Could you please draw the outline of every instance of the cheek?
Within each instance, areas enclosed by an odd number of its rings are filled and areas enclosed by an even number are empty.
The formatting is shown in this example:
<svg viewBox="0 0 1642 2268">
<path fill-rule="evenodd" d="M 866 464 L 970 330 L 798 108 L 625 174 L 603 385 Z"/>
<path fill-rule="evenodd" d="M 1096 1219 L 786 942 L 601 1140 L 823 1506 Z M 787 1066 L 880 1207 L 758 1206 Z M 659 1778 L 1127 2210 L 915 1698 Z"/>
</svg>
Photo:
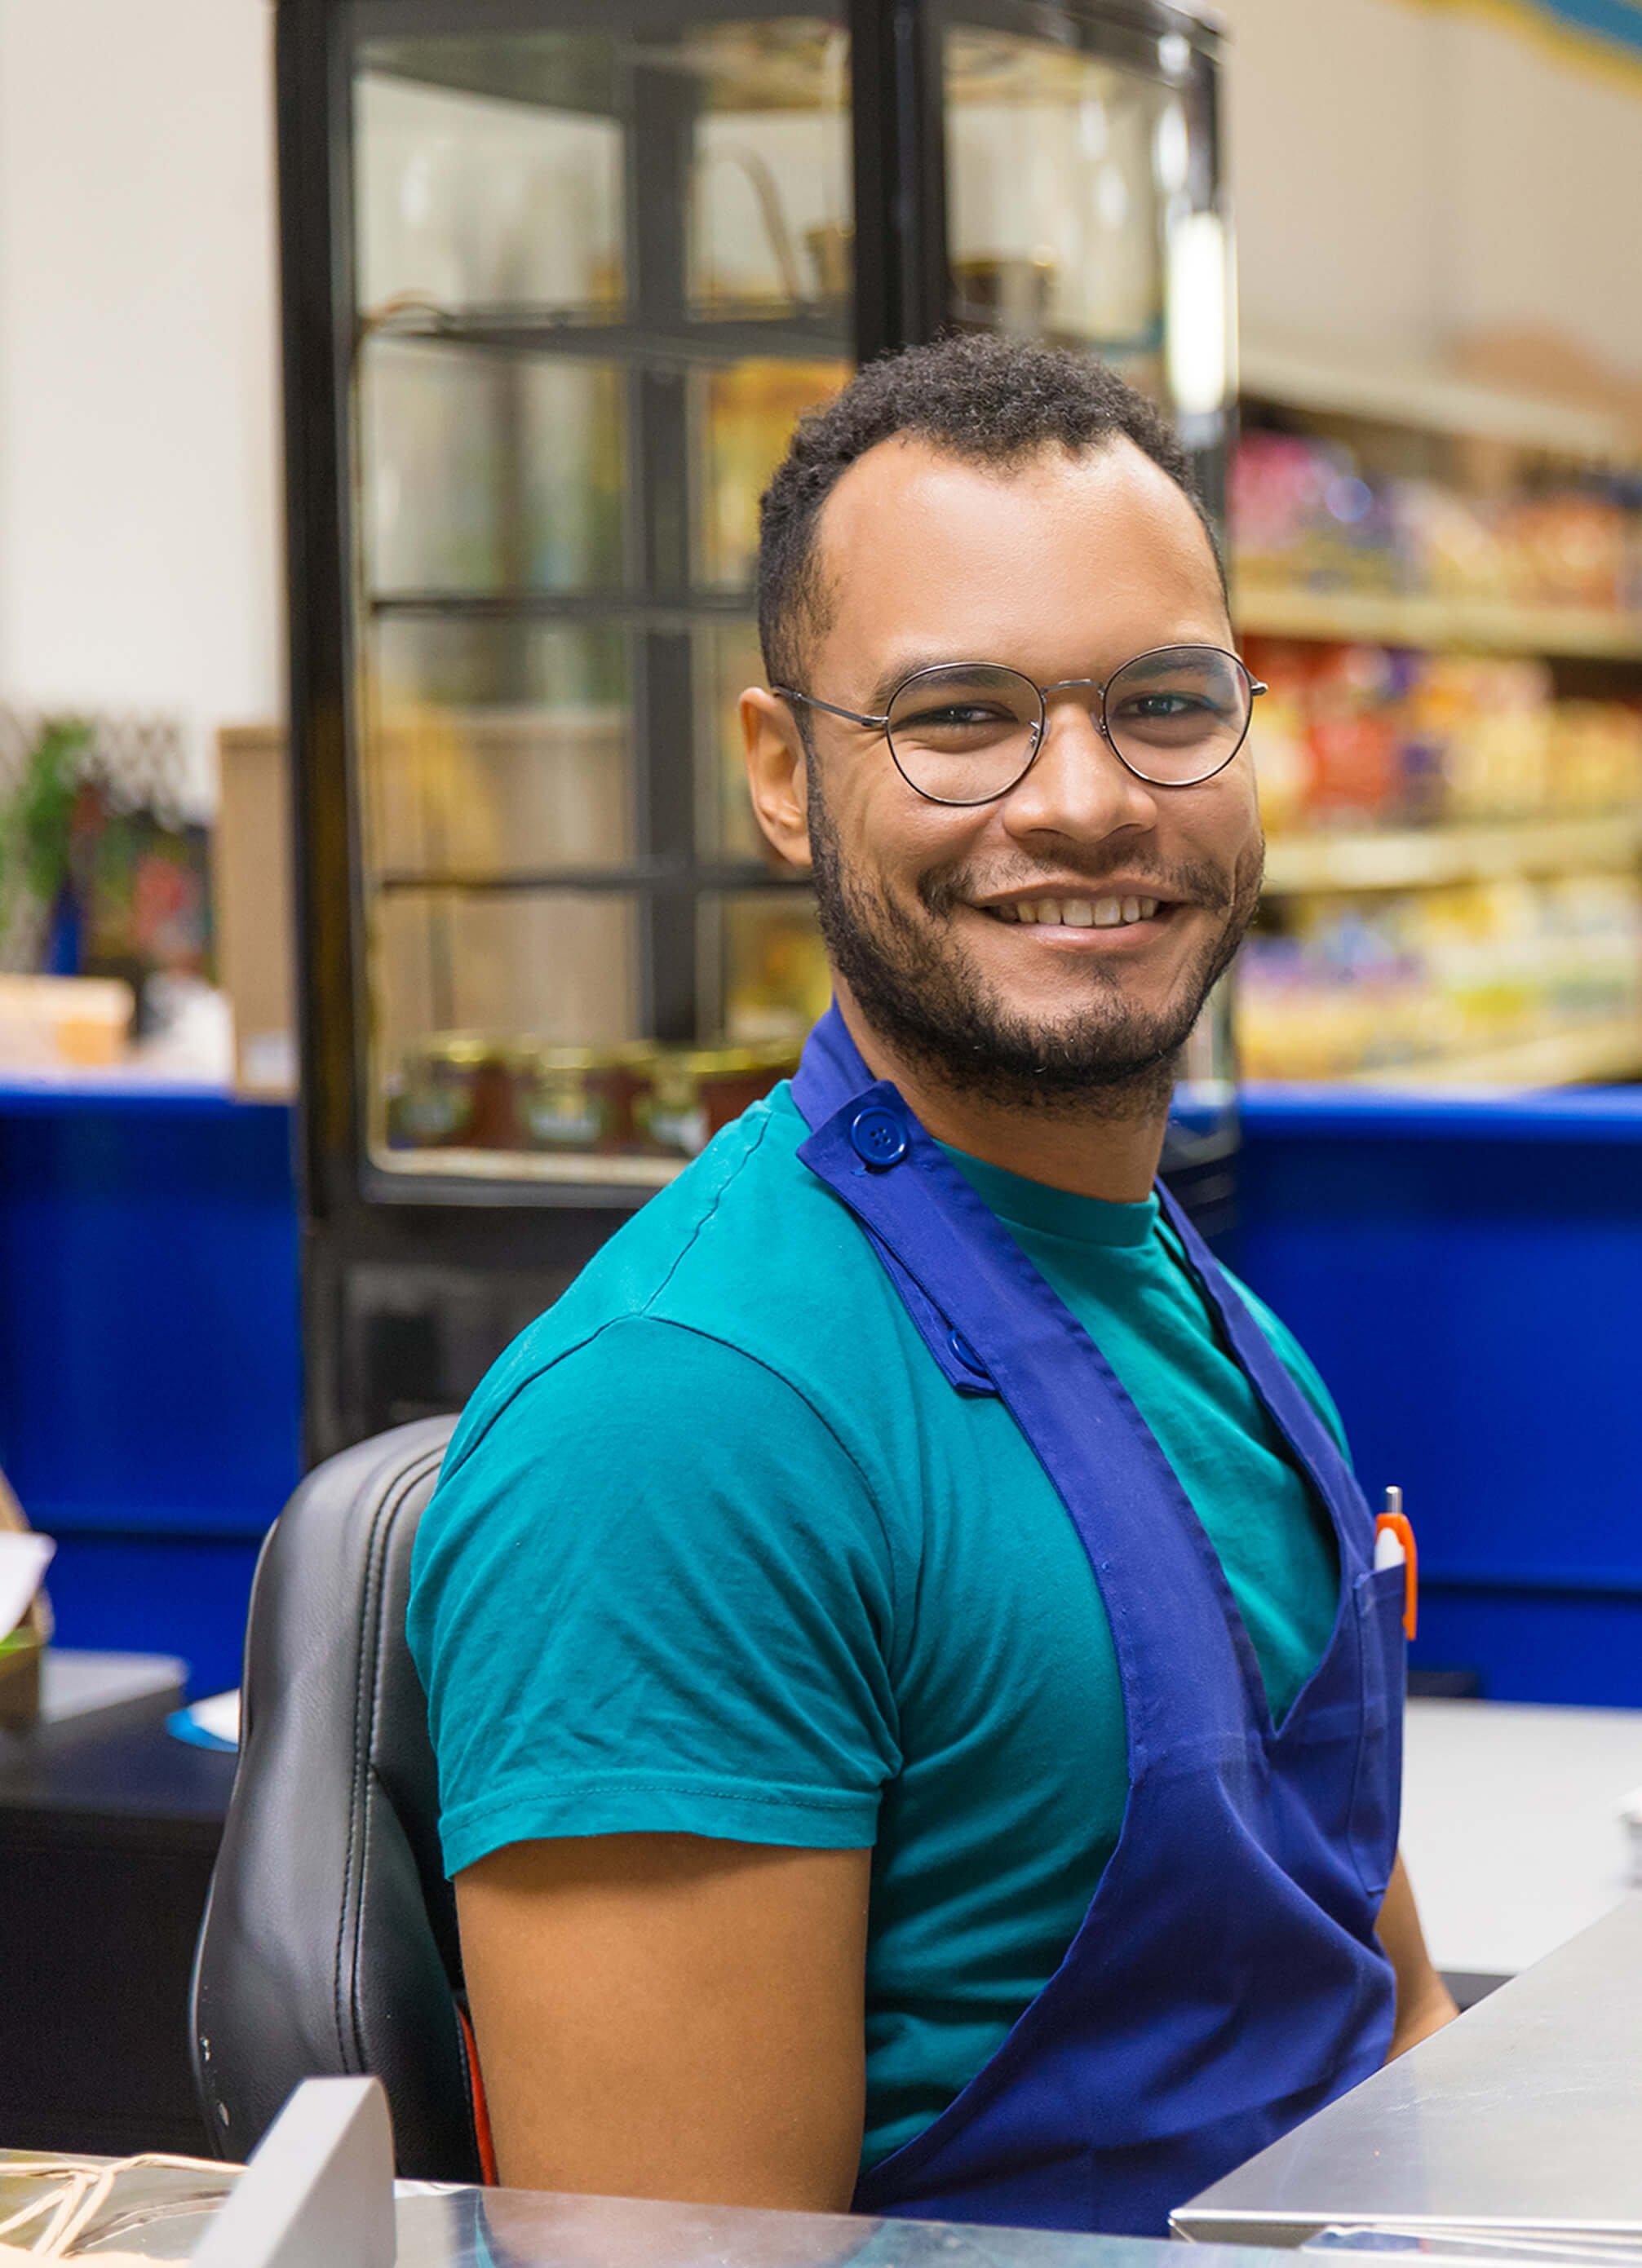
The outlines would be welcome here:
<svg viewBox="0 0 1642 2268">
<path fill-rule="evenodd" d="M 1189 800 L 1177 811 L 1177 841 L 1199 856 L 1207 856 L 1228 869 L 1237 869 L 1255 853 L 1263 839 L 1253 773 L 1240 758 L 1228 771 L 1189 794 Z"/>
<path fill-rule="evenodd" d="M 888 777 L 853 781 L 850 799 L 838 815 L 841 836 L 850 854 L 880 874 L 911 879 L 967 861 L 974 853 L 985 831 L 985 818 L 935 805 L 915 795 L 889 764 Z"/>
</svg>

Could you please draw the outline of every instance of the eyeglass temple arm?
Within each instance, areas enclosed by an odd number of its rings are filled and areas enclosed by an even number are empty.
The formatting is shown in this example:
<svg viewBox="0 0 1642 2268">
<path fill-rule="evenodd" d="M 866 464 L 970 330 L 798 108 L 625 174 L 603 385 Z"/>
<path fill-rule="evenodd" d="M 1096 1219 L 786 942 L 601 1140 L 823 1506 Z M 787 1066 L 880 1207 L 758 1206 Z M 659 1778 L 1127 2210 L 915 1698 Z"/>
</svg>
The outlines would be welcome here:
<svg viewBox="0 0 1642 2268">
<path fill-rule="evenodd" d="M 877 716 L 863 714 L 830 703 L 792 688 L 772 685 L 770 690 L 780 697 L 799 703 L 861 725 L 882 729 L 887 725 L 887 715 Z"/>
</svg>

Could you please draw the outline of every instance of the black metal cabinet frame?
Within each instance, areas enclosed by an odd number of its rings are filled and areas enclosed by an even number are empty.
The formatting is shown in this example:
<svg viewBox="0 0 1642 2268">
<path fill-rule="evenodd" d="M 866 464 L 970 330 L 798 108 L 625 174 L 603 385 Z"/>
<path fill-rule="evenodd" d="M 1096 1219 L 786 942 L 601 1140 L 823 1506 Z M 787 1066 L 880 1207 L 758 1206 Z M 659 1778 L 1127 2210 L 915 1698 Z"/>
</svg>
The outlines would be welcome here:
<svg viewBox="0 0 1642 2268">
<path fill-rule="evenodd" d="M 609 11 L 588 0 L 278 0 L 276 30 L 291 761 L 296 827 L 302 1082 L 300 1123 L 308 1450 L 317 1457 L 386 1423 L 451 1405 L 513 1331 L 559 1291 L 644 1194 L 631 1188 L 383 1173 L 369 1156 L 364 1071 L 368 1024 L 356 711 L 357 532 L 351 524 L 356 316 L 351 115 L 354 54 L 364 38 L 460 33 L 472 38 L 577 25 L 608 28 Z M 1160 41 L 1174 41 L 1184 61 L 1175 75 L 1191 115 L 1195 197 L 1218 194 L 1217 36 L 1191 14 L 1149 1 L 845 0 L 850 56 L 854 231 L 853 336 L 841 342 L 859 361 L 939 333 L 950 319 L 941 36 L 951 22 L 1021 32 L 1155 71 Z M 630 622 L 637 636 L 638 741 L 653 751 L 666 744 L 645 723 L 688 708 L 689 627 L 717 603 L 692 590 L 677 501 L 644 474 L 646 453 L 675 454 L 685 361 L 747 349 L 723 322 L 695 336 L 681 294 L 685 127 L 657 85 L 652 109 L 628 139 L 629 323 L 674 349 L 638 365 L 627 557 L 642 563 L 641 588 L 539 602 L 546 612 Z M 660 1038 L 689 1038 L 690 1004 L 675 991 L 694 915 L 688 768 L 652 758 L 644 776 L 641 873 L 615 873 L 610 887 L 643 887 L 646 1016 Z M 701 23 L 711 11 L 679 0 L 644 0 L 643 22 L 662 32 Z M 1204 482 L 1218 499 L 1223 434 L 1197 434 Z M 740 0 L 722 12 L 740 21 L 794 12 L 768 0 Z M 492 328 L 493 345 L 541 348 Z"/>
</svg>

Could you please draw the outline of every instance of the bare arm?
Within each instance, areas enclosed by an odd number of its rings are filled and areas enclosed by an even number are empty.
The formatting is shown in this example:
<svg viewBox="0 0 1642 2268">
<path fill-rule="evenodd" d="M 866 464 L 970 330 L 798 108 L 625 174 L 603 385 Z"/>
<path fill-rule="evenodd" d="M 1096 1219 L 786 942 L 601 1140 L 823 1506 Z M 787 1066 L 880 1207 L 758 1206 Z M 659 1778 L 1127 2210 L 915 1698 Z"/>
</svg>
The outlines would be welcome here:
<svg viewBox="0 0 1642 2268">
<path fill-rule="evenodd" d="M 1392 1873 L 1378 1920 L 1377 1934 L 1396 1972 L 1395 2027 L 1387 2061 L 1395 2058 L 1453 2020 L 1460 2011 L 1430 1959 L 1409 1878 L 1399 1853 Z"/>
<path fill-rule="evenodd" d="M 870 1851 L 777 1849 L 676 1834 L 624 1834 L 526 1843 L 499 1851 L 457 1876 L 456 1889 L 467 1980 L 502 2182 L 514 2186 L 809 2210 L 846 2210 L 858 2174 L 865 2105 L 864 1984 Z"/>
</svg>

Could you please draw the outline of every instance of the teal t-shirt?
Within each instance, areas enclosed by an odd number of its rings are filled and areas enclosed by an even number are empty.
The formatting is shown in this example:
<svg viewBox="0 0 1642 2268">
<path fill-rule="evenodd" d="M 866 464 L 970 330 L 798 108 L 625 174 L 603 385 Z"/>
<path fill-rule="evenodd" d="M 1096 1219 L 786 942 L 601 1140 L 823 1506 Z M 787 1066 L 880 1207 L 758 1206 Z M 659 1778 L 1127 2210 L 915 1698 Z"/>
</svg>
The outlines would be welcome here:
<svg viewBox="0 0 1642 2268">
<path fill-rule="evenodd" d="M 681 1178 L 643 1208 L 487 1374 L 463 1416 L 417 1539 L 409 1627 L 439 1764 L 445 1862 L 453 1874 L 503 1845 L 536 1837 L 662 1830 L 789 1846 L 873 1849 L 866 1989 L 866 2165 L 922 2131 L 978 2070 L 1061 1962 L 1116 1841 L 1127 1793 L 1123 1705 L 1108 1625 L 1093 1572 L 1064 1506 L 1001 1402 L 958 1395 L 943 1379 L 855 1221 L 796 1157 L 807 1130 L 784 1086 L 724 1132 Z M 1322 1654 L 1335 1616 L 1338 1576 L 1330 1527 L 1219 1334 L 1154 1202 L 1116 1205 L 1060 1192 L 950 1153 L 1101 1349 L 1158 1439 L 1217 1548 L 1280 1717 Z M 1338 1418 L 1305 1355 L 1262 1304 L 1245 1295 L 1279 1356 L 1337 1437 Z"/>
</svg>

